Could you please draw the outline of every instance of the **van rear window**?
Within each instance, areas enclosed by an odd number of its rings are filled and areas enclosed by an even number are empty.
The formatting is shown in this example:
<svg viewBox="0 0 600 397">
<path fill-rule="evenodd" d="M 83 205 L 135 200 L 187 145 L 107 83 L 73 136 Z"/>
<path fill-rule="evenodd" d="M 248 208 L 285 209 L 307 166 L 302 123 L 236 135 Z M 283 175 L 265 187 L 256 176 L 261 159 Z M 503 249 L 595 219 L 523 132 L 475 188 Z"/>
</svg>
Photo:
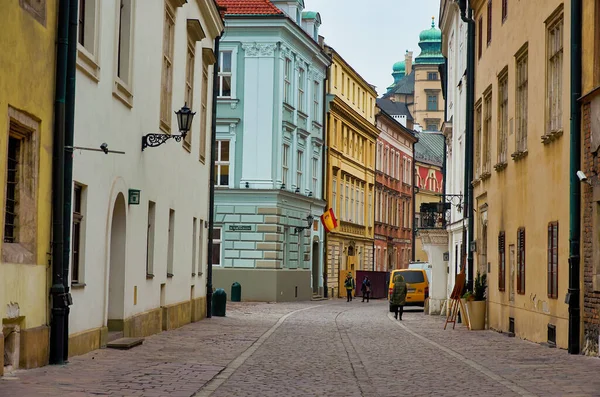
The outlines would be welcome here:
<svg viewBox="0 0 600 397">
<path fill-rule="evenodd" d="M 405 282 L 410 283 L 419 283 L 424 282 L 424 279 L 423 272 L 419 271 L 403 271 L 399 273 L 404 277 Z"/>
</svg>

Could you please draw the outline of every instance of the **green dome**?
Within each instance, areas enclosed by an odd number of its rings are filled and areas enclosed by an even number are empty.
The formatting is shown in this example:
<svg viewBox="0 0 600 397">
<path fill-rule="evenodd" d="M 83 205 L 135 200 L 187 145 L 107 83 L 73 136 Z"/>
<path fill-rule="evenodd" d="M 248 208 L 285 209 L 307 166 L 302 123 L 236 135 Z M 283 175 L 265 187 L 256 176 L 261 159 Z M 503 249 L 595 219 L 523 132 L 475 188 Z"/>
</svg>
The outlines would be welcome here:
<svg viewBox="0 0 600 397">
<path fill-rule="evenodd" d="M 406 68 L 405 63 L 405 61 L 398 61 L 400 62 L 396 62 L 393 66 L 393 71 L 396 72 L 405 72 Z"/>
<path fill-rule="evenodd" d="M 435 27 L 434 18 L 432 18 L 431 28 L 423 31 L 420 33 L 419 38 L 420 42 L 441 42 L 442 38 L 441 30 L 440 30 Z"/>
</svg>

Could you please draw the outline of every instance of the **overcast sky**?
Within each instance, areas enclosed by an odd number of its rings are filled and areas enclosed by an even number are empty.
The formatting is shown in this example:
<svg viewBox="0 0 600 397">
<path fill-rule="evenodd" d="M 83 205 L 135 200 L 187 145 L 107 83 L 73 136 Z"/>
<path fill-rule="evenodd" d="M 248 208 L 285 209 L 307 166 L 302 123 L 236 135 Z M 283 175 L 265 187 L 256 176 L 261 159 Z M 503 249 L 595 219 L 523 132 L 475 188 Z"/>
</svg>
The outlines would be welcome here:
<svg viewBox="0 0 600 397">
<path fill-rule="evenodd" d="M 319 33 L 325 38 L 326 43 L 333 47 L 367 82 L 376 86 L 379 95 L 383 94 L 385 90 L 393 81 L 391 74 L 393 63 L 403 60 L 406 49 L 413 51 L 413 58 L 419 55 L 418 36 L 422 30 L 430 28 L 431 17 L 435 17 L 435 23 L 437 28 L 440 0 L 305 0 L 306 10 L 320 12 L 322 23 Z"/>
</svg>

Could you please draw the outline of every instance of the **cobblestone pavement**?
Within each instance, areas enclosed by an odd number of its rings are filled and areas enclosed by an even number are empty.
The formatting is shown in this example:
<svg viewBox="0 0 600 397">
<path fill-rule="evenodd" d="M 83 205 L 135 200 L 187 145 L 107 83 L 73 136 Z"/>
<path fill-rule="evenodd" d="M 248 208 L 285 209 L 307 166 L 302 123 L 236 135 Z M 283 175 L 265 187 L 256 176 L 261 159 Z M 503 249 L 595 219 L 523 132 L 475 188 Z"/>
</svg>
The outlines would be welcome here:
<svg viewBox="0 0 600 397">
<path fill-rule="evenodd" d="M 569 355 L 563 350 L 549 348 L 490 331 L 468 331 L 460 324 L 453 330 L 443 330 L 444 318 L 437 316 L 427 316 L 420 312 L 405 313 L 403 322 L 395 321 L 387 310 L 387 301 L 351 302 L 336 300 L 327 302 L 311 302 L 284 304 L 237 304 L 228 306 L 228 316 L 203 321 L 147 338 L 142 346 L 126 351 L 104 349 L 71 359 L 70 364 L 17 372 L 0 379 L 0 396 L 168 396 L 226 397 L 245 396 L 392 396 L 408 395 L 429 396 L 600 396 L 600 359 Z"/>
</svg>

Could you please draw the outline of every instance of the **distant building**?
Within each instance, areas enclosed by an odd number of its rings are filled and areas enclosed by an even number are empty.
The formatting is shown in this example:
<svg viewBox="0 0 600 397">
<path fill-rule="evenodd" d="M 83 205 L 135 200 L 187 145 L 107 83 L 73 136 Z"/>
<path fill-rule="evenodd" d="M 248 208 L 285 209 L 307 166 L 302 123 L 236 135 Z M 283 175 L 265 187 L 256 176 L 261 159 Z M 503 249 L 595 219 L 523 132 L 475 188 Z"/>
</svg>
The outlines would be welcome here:
<svg viewBox="0 0 600 397">
<path fill-rule="evenodd" d="M 374 270 L 381 271 L 389 271 L 408 267 L 408 263 L 412 258 L 413 226 L 413 199 L 414 145 L 417 140 L 413 131 L 403 126 L 397 118 L 387 113 L 384 109 L 394 110 L 396 104 L 400 110 L 406 105 L 392 102 L 386 99 L 377 99 L 377 106 L 376 125 L 380 132 L 377 142 L 376 163 L 375 220 L 375 250 Z"/>
<path fill-rule="evenodd" d="M 215 174 L 215 210 L 212 261 L 214 286 L 228 291 L 233 282 L 241 282 L 244 300 L 267 301 L 309 300 L 313 294 L 323 294 L 324 251 L 324 231 L 319 219 L 326 207 L 323 195 L 325 80 L 329 60 L 319 43 L 320 14 L 304 10 L 303 0 L 255 0 L 251 6 L 235 0 L 216 0 L 224 8 L 225 32 L 220 42 L 217 111 L 217 138 Z"/>
</svg>

